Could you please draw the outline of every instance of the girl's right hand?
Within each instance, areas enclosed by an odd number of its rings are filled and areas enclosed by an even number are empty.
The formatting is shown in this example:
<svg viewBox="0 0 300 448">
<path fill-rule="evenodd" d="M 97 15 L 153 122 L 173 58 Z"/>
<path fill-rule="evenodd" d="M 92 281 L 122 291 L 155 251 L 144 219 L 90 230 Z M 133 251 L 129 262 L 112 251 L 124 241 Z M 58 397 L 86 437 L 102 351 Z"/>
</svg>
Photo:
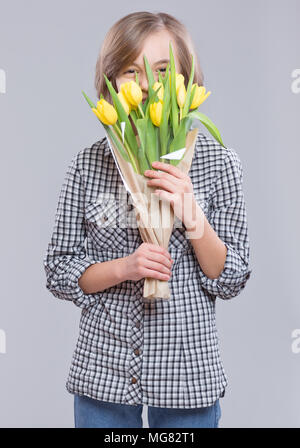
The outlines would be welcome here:
<svg viewBox="0 0 300 448">
<path fill-rule="evenodd" d="M 139 281 L 140 279 L 148 277 L 161 280 L 168 281 L 171 275 L 171 269 L 173 261 L 168 251 L 160 246 L 148 243 L 142 243 L 134 253 L 124 258 L 124 268 L 125 270 L 124 275 L 127 280 Z"/>
</svg>

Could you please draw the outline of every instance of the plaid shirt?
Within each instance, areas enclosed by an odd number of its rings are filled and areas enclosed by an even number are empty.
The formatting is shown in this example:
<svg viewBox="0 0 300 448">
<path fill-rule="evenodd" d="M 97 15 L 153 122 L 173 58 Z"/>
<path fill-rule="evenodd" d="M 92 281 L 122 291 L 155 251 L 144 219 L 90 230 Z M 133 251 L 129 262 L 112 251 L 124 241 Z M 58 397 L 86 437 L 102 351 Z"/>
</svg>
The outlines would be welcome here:
<svg viewBox="0 0 300 448">
<path fill-rule="evenodd" d="M 174 261 L 169 282 L 171 299 L 143 299 L 144 278 L 139 281 L 125 281 L 97 293 L 85 294 L 78 285 L 78 280 L 85 270 L 92 264 L 127 256 L 132 253 L 143 243 L 138 230 L 130 197 L 123 184 L 109 147 L 106 136 L 91 146 L 78 152 L 71 161 L 60 193 L 52 236 L 43 261 L 46 275 L 46 288 L 57 298 L 71 301 L 81 309 L 78 337 L 66 385 L 67 391 L 104 401 L 133 405 L 144 404 L 157 407 L 190 408 L 210 406 L 220 397 L 224 396 L 228 380 L 220 357 L 215 317 L 216 296 L 226 301 L 236 296 L 243 290 L 252 270 L 249 266 L 249 242 L 245 204 L 242 186 L 243 174 L 241 161 L 233 149 L 224 148 L 214 140 L 198 132 L 195 151 L 189 173 L 197 202 L 202 208 L 209 222 L 227 247 L 227 254 L 224 269 L 217 279 L 209 279 L 201 269 L 190 241 L 186 236 L 184 227 L 176 217 L 168 249 Z"/>
</svg>

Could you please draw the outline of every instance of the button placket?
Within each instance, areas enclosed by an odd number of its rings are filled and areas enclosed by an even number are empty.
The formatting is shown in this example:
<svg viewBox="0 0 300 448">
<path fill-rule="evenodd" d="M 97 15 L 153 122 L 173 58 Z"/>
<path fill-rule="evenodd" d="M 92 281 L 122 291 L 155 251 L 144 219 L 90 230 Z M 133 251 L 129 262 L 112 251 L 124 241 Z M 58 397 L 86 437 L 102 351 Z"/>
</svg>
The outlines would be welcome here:
<svg viewBox="0 0 300 448">
<path fill-rule="evenodd" d="M 129 364 L 129 379 L 130 383 L 127 390 L 125 395 L 125 399 L 128 404 L 135 404 L 141 402 L 142 398 L 141 396 L 142 394 L 140 387 L 140 382 L 142 362 L 143 334 L 143 329 L 141 323 L 143 319 L 143 315 L 144 309 L 142 300 L 137 296 L 135 300 L 132 301 L 131 312 L 132 325 L 131 326 L 130 341 L 131 349 Z"/>
</svg>

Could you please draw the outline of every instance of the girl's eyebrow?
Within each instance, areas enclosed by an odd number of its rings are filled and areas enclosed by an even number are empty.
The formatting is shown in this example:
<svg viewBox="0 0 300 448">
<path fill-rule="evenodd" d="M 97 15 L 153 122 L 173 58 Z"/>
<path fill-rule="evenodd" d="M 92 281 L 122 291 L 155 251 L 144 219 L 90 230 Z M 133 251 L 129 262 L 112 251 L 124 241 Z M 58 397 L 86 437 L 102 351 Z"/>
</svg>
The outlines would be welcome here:
<svg viewBox="0 0 300 448">
<path fill-rule="evenodd" d="M 166 63 L 170 62 L 169 59 L 162 59 L 160 60 L 155 62 L 154 65 L 156 65 L 162 63 Z M 139 65 L 135 63 L 130 64 L 133 66 L 139 67 Z"/>
</svg>

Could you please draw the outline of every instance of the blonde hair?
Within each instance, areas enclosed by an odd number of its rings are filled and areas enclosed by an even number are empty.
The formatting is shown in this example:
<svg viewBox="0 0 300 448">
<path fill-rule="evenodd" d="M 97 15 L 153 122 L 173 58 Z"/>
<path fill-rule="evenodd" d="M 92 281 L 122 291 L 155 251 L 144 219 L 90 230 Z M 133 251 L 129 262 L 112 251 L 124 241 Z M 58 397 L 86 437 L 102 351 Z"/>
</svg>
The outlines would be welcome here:
<svg viewBox="0 0 300 448">
<path fill-rule="evenodd" d="M 142 11 L 129 14 L 120 19 L 111 27 L 106 35 L 100 50 L 96 65 L 95 80 L 95 86 L 99 100 L 101 93 L 108 102 L 112 103 L 112 99 L 103 75 L 105 74 L 117 92 L 116 79 L 122 69 L 134 62 L 141 52 L 145 39 L 151 34 L 162 30 L 166 30 L 170 33 L 177 47 L 172 51 L 176 51 L 177 58 L 181 66 L 179 71 L 184 75 L 186 87 L 190 76 L 192 61 L 190 54 L 193 54 L 195 67 L 194 78 L 193 82 L 199 85 L 203 85 L 204 78 L 196 52 L 190 35 L 185 26 L 174 17 L 168 14 L 160 12 L 156 13 Z"/>
</svg>

